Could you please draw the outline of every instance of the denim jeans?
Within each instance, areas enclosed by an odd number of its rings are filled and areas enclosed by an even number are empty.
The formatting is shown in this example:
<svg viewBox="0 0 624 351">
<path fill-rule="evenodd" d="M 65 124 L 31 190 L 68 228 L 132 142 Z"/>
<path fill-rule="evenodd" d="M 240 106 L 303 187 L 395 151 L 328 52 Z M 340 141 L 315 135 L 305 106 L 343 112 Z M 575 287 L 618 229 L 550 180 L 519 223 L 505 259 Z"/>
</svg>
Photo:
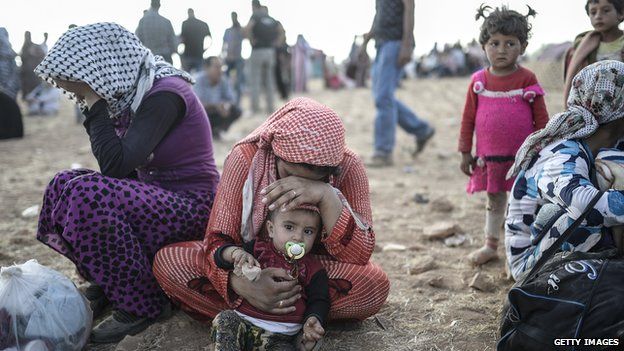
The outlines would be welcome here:
<svg viewBox="0 0 624 351">
<path fill-rule="evenodd" d="M 392 153 L 395 144 L 396 134 L 396 124 L 417 138 L 425 137 L 430 132 L 431 128 L 428 123 L 420 119 L 406 106 L 395 98 L 394 94 L 399 82 L 403 68 L 396 66 L 400 49 L 401 41 L 388 41 L 381 44 L 377 49 L 377 54 L 372 69 L 372 92 L 377 112 L 375 120 L 374 137 L 375 155 L 388 155 Z"/>
</svg>

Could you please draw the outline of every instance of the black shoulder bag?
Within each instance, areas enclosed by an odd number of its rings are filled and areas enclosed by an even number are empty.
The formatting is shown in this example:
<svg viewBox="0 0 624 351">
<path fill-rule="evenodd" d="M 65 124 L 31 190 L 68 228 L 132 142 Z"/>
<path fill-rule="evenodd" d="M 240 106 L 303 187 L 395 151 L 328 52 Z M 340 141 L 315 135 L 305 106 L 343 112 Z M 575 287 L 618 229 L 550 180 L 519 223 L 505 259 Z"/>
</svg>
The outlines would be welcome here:
<svg viewBox="0 0 624 351">
<path fill-rule="evenodd" d="M 593 208 L 604 192 L 599 192 L 590 202 L 582 214 L 542 255 L 531 270 L 520 279 L 509 291 L 507 300 L 503 308 L 500 329 L 501 338 L 497 344 L 497 350 L 529 350 L 533 351 L 546 350 L 601 350 L 624 349 L 624 344 L 619 338 L 624 337 L 624 260 L 618 256 L 616 248 L 597 252 L 558 252 L 562 244 L 567 241 Z M 544 228 L 542 232 L 549 230 L 554 222 L 549 226 Z"/>
</svg>

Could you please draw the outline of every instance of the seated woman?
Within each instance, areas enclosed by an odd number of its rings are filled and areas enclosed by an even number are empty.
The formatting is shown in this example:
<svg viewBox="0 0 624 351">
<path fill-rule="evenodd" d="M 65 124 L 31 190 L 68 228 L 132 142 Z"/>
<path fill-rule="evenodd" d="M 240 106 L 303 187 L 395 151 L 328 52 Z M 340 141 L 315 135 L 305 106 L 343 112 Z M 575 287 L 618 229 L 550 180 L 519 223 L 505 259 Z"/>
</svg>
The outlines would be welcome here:
<svg viewBox="0 0 624 351">
<path fill-rule="evenodd" d="M 292 209 L 304 203 L 316 205 L 320 210 L 323 226 L 320 243 L 312 251 L 326 270 L 329 278 L 331 307 L 329 319 L 364 319 L 378 312 L 385 301 L 389 291 L 389 280 L 381 268 L 369 261 L 375 242 L 370 207 L 368 182 L 363 164 L 359 157 L 346 147 L 344 127 L 336 112 L 308 98 L 297 98 L 283 106 L 247 137 L 235 145 L 225 162 L 222 180 L 219 186 L 204 241 L 175 244 L 159 250 L 154 263 L 154 274 L 167 294 L 184 309 L 199 318 L 210 319 L 224 309 L 236 309 L 243 299 L 259 310 L 273 314 L 289 314 L 295 310 L 295 304 L 300 298 L 301 285 L 283 269 L 265 268 L 255 282 L 239 277 L 217 266 L 214 259 L 215 251 L 226 243 L 239 244 L 267 234 L 262 230 L 268 211 L 281 208 Z"/>
<path fill-rule="evenodd" d="M 203 235 L 219 178 L 214 161 L 210 126 L 205 112 L 191 88 L 191 77 L 167 63 L 144 47 L 133 33 L 114 23 L 100 23 L 71 29 L 62 36 L 36 70 L 40 76 L 79 102 L 86 117 L 84 124 L 101 172 L 83 169 L 59 172 L 46 189 L 40 214 L 37 238 L 72 261 L 82 276 L 91 282 L 86 292 L 96 319 L 110 303 L 114 313 L 93 329 L 92 342 L 116 342 L 128 334 L 137 334 L 167 312 L 168 301 L 152 274 L 152 261 L 158 249 L 179 241 L 200 239 Z"/>
<path fill-rule="evenodd" d="M 506 222 L 505 244 L 508 263 L 513 277 L 518 280 L 523 273 L 531 269 L 544 251 L 548 249 L 567 227 L 581 214 L 598 191 L 596 184 L 592 182 L 595 156 L 601 149 L 614 147 L 624 134 L 624 63 L 617 61 L 602 61 L 585 67 L 574 79 L 566 111 L 551 118 L 545 128 L 529 136 L 517 153 L 515 163 L 509 175 L 517 175 L 510 200 Z M 597 250 L 614 245 L 608 228 L 624 224 L 624 191 L 610 190 L 604 193 L 584 222 L 563 246 L 564 251 L 586 251 Z M 541 230 L 551 220 L 556 222 L 541 236 Z"/>
</svg>

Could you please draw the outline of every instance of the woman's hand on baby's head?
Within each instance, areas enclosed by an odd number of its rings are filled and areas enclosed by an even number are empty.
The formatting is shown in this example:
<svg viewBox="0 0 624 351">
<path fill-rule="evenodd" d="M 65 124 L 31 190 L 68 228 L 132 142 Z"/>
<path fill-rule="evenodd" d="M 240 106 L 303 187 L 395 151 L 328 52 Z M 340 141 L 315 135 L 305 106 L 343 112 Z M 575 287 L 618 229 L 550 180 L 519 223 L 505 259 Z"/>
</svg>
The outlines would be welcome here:
<svg viewBox="0 0 624 351">
<path fill-rule="evenodd" d="M 289 176 L 284 178 L 277 180 L 261 191 L 262 196 L 263 194 L 262 202 L 268 206 L 269 210 L 273 210 L 277 208 L 283 208 L 285 211 L 293 209 L 302 204 L 310 204 L 319 205 L 323 200 L 326 194 L 331 188 L 327 183 L 317 180 L 312 180 L 296 176 Z"/>
</svg>

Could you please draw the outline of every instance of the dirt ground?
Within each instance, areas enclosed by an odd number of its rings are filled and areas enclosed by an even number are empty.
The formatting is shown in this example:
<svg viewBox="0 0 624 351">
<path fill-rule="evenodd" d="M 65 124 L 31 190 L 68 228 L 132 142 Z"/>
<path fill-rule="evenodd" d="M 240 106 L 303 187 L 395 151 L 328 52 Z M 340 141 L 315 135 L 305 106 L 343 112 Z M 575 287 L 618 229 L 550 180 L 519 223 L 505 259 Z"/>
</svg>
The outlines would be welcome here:
<svg viewBox="0 0 624 351">
<path fill-rule="evenodd" d="M 465 258 L 468 253 L 482 244 L 485 199 L 483 195 L 468 196 L 464 190 L 467 179 L 458 169 L 460 158 L 456 150 L 458 132 L 468 78 L 406 80 L 398 93 L 399 98 L 436 127 L 437 133 L 423 154 L 413 161 L 408 153 L 414 146 L 413 139 L 401 131 L 397 132 L 394 168 L 368 170 L 376 236 L 380 248 L 390 243 L 405 245 L 409 249 L 402 251 L 381 251 L 373 253 L 372 260 L 383 267 L 391 280 L 391 290 L 387 302 L 376 317 L 357 324 L 330 326 L 322 350 L 493 350 L 497 339 L 498 313 L 511 282 L 505 279 L 502 259 L 478 268 L 470 267 Z M 5 266 L 35 258 L 41 263 L 62 272 L 81 284 L 71 263 L 36 240 L 37 217 L 24 218 L 20 215 L 24 209 L 41 203 L 45 186 L 56 172 L 77 163 L 85 167 L 97 169 L 97 163 L 91 153 L 88 138 L 81 124 L 76 124 L 71 104 L 67 102 L 59 116 L 52 118 L 24 118 L 26 135 L 22 140 L 0 141 L 0 265 Z M 172 318 L 116 345 L 88 346 L 89 350 L 209 350 L 208 325 L 194 321 L 178 310 Z M 348 145 L 364 158 L 370 156 L 375 108 L 368 89 L 333 91 L 322 90 L 316 82 L 308 95 L 336 110 L 346 125 Z M 456 223 L 468 237 L 459 247 L 448 247 L 441 241 L 430 241 L 424 237 L 423 229 L 444 219 Z M 246 116 L 222 140 L 215 143 L 217 164 L 222 167 L 224 157 L 233 143 L 255 128 L 267 116 Z M 548 92 L 547 105 L 551 114 L 561 110 L 561 92 L 556 81 L 551 83 L 554 68 L 543 67 L 537 71 Z M 431 258 L 435 263 L 425 273 L 409 275 L 412 259 L 425 260 Z M 468 286 L 472 277 L 480 271 L 485 278 L 485 291 L 476 290 Z M 430 201 L 427 205 L 413 201 L 416 194 Z M 498 249 L 502 258 L 505 251 Z"/>
</svg>

